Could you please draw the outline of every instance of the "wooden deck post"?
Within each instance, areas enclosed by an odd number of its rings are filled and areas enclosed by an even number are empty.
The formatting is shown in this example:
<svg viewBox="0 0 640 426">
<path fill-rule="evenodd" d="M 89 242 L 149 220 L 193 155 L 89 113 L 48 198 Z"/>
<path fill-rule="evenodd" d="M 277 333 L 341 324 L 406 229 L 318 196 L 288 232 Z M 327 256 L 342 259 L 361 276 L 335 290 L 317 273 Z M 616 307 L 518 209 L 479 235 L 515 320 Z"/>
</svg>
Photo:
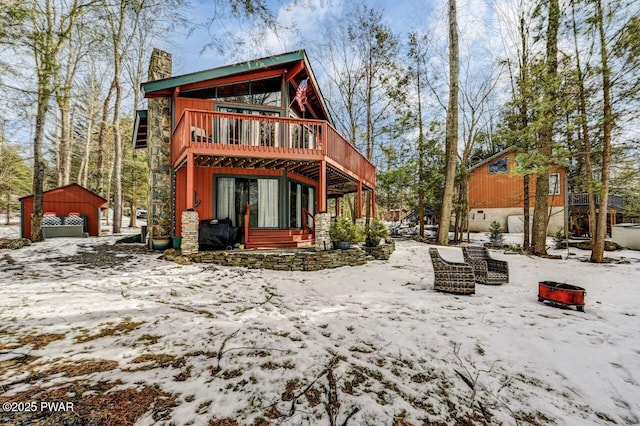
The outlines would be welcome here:
<svg viewBox="0 0 640 426">
<path fill-rule="evenodd" d="M 375 218 L 376 214 L 376 210 L 375 191 L 374 189 L 371 189 L 371 214 L 372 218 Z"/>
<path fill-rule="evenodd" d="M 357 192 L 357 218 L 362 218 L 363 202 L 362 181 L 360 180 L 358 181 Z"/>
<path fill-rule="evenodd" d="M 341 215 L 341 203 L 342 197 L 340 197 L 335 199 L 336 202 L 335 207 L 335 216 L 337 217 Z"/>
<path fill-rule="evenodd" d="M 318 199 L 317 204 L 318 209 L 317 212 L 327 212 L 327 181 L 326 177 L 327 173 L 327 165 L 326 160 L 321 160 L 319 166 L 319 179 L 317 195 Z"/>
<path fill-rule="evenodd" d="M 186 204 L 185 209 L 190 209 L 194 208 L 194 176 L 195 172 L 194 167 L 194 153 L 189 152 L 187 156 L 186 173 Z"/>
</svg>

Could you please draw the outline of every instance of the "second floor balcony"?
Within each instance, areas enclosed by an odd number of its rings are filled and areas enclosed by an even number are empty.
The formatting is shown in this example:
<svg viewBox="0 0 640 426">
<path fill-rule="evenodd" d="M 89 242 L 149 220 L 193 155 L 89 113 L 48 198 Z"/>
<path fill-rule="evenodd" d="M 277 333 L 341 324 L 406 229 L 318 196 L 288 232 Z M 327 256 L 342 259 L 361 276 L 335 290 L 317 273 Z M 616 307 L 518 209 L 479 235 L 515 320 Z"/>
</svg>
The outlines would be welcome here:
<svg viewBox="0 0 640 426">
<path fill-rule="evenodd" d="M 336 130 L 327 121 L 321 120 L 287 118 L 276 116 L 185 109 L 177 121 L 171 142 L 172 164 L 176 165 L 188 152 L 205 156 L 244 157 L 249 158 L 264 167 L 274 160 L 308 161 L 313 162 L 324 160 L 345 173 L 361 179 L 367 186 L 375 186 L 376 175 L 374 166 Z"/>
</svg>

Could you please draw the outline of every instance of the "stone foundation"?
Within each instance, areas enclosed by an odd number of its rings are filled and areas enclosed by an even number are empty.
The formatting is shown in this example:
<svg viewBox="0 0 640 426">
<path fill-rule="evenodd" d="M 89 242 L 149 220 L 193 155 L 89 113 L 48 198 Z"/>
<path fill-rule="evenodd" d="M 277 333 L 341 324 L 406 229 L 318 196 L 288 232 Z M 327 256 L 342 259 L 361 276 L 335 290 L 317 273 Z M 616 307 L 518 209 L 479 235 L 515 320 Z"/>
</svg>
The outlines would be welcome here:
<svg viewBox="0 0 640 426">
<path fill-rule="evenodd" d="M 348 250 L 326 250 L 320 251 L 299 249 L 294 251 L 278 250 L 257 250 L 211 251 L 194 253 L 189 256 L 182 256 L 176 250 L 167 250 L 164 257 L 170 260 L 188 260 L 198 263 L 212 263 L 224 266 L 243 267 L 254 269 L 264 269 L 290 271 L 314 271 L 349 266 L 358 266 L 363 265 L 370 260 L 387 260 L 395 248 L 395 244 L 391 243 L 372 248 L 354 247 Z"/>
<path fill-rule="evenodd" d="M 395 244 L 392 240 L 392 242 L 374 247 L 362 247 L 366 252 L 374 258 L 380 260 L 388 260 L 395 249 Z"/>
<path fill-rule="evenodd" d="M 182 255 L 186 256 L 198 253 L 199 248 L 198 241 L 199 233 L 198 235 L 199 216 L 198 211 L 193 210 L 182 211 L 181 219 L 182 227 L 181 233 L 182 237 L 181 246 Z"/>
</svg>

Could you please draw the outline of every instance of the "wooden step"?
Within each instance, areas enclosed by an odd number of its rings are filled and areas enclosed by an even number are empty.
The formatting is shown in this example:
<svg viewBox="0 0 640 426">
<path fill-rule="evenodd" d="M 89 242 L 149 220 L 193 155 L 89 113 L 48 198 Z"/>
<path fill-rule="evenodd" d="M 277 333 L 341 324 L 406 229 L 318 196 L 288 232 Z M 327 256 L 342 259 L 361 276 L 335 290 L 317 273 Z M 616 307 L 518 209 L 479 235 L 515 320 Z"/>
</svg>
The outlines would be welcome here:
<svg viewBox="0 0 640 426">
<path fill-rule="evenodd" d="M 306 247 L 314 245 L 314 235 L 302 229 L 249 229 L 249 242 L 244 245 L 248 248 L 260 248 Z"/>
<path fill-rule="evenodd" d="M 254 228 L 249 230 L 249 235 L 306 235 L 310 234 L 306 231 L 301 229 L 256 229 Z"/>
<path fill-rule="evenodd" d="M 284 236 L 280 235 L 261 235 L 249 234 L 249 241 L 255 240 L 262 241 L 302 241 L 312 239 L 313 235 L 309 234 L 305 235 L 293 235 L 289 236 L 285 235 Z"/>
<path fill-rule="evenodd" d="M 307 241 L 276 241 L 253 243 L 245 244 L 245 248 L 249 249 L 253 248 L 255 249 L 266 248 L 297 248 L 310 247 L 314 245 L 314 240 L 309 240 Z"/>
</svg>

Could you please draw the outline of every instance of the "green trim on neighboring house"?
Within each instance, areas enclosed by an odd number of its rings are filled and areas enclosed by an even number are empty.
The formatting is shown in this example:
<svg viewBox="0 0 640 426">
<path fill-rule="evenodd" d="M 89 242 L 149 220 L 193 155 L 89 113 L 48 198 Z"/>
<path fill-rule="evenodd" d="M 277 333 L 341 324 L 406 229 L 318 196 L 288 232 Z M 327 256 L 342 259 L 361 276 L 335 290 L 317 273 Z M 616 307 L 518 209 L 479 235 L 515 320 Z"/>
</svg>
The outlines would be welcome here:
<svg viewBox="0 0 640 426">
<path fill-rule="evenodd" d="M 142 83 L 141 87 L 144 94 L 206 80 L 215 79 L 258 69 L 271 67 L 287 63 L 307 59 L 304 50 L 300 50 L 283 54 L 220 67 L 165 79 Z"/>
</svg>

